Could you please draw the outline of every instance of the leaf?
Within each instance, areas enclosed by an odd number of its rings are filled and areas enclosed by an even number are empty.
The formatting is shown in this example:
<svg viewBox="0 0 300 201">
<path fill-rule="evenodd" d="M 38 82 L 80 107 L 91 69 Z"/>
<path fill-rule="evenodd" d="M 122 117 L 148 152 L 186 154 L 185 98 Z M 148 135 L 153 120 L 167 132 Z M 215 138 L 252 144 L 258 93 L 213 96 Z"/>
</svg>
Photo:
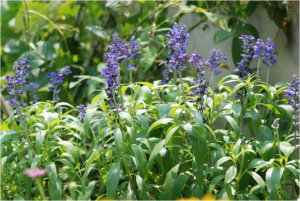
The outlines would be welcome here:
<svg viewBox="0 0 300 201">
<path fill-rule="evenodd" d="M 54 46 L 51 42 L 47 41 L 39 41 L 37 44 L 38 48 L 37 48 L 42 58 L 48 61 L 53 59 L 56 58 L 56 52 L 54 48 Z"/>
<path fill-rule="evenodd" d="M 120 112 L 119 114 L 121 119 L 123 120 L 127 120 L 127 122 L 128 122 L 132 125 L 134 125 L 134 121 L 130 114 L 126 112 Z"/>
<path fill-rule="evenodd" d="M 237 171 L 236 167 L 232 166 L 226 171 L 225 178 L 225 183 L 229 183 L 235 178 Z"/>
<path fill-rule="evenodd" d="M 123 138 L 122 133 L 120 128 L 117 128 L 114 132 L 114 137 L 115 143 L 117 148 L 121 149 L 123 142 Z"/>
<path fill-rule="evenodd" d="M 82 188 L 82 192 L 85 193 L 85 189 L 87 180 L 87 178 L 92 169 L 94 168 L 96 164 L 94 164 L 90 165 L 86 170 L 85 168 L 85 171 L 82 177 L 81 182 Z"/>
<path fill-rule="evenodd" d="M 50 196 L 51 200 L 62 200 L 61 193 L 62 195 L 62 184 L 57 175 L 55 163 L 52 162 L 47 165 L 47 176 L 48 174 L 50 184 L 49 185 Z"/>
<path fill-rule="evenodd" d="M 151 152 L 148 163 L 148 169 L 150 170 L 152 166 L 154 160 L 160 151 L 164 148 L 165 142 L 165 140 L 161 140 L 160 142 L 156 144 Z"/>
<path fill-rule="evenodd" d="M 179 126 L 176 126 L 174 127 L 170 130 L 168 131 L 166 136 L 165 140 L 166 146 L 168 144 L 174 133 L 176 133 L 177 129 L 178 131 Z"/>
<path fill-rule="evenodd" d="M 230 160 L 233 160 L 229 157 L 225 157 L 227 156 L 221 158 L 217 161 L 216 165 L 219 166 L 224 163 Z"/>
<path fill-rule="evenodd" d="M 101 28 L 103 27 L 97 26 L 86 26 L 86 29 L 97 36 L 105 40 L 108 40 L 108 35 L 105 30 L 106 29 Z"/>
<path fill-rule="evenodd" d="M 277 198 L 276 195 L 278 191 L 280 184 L 281 179 L 283 172 L 283 168 L 278 167 L 274 167 L 269 169 L 268 170 L 266 173 L 266 183 L 267 189 L 271 199 Z"/>
<path fill-rule="evenodd" d="M 153 123 L 150 127 L 147 133 L 147 135 L 153 130 L 158 128 L 164 125 L 169 123 L 173 123 L 173 119 L 169 118 L 163 118 L 161 119 L 160 119 Z"/>
<path fill-rule="evenodd" d="M 224 117 L 228 122 L 231 126 L 236 134 L 239 134 L 239 128 L 238 124 L 235 119 L 228 115 L 225 115 Z"/>
<path fill-rule="evenodd" d="M 141 56 L 140 61 L 141 59 L 141 67 L 143 70 L 143 72 L 145 72 L 150 68 L 154 61 L 156 57 L 157 53 L 157 49 L 155 47 L 151 46 L 148 46 L 143 49 L 142 48 Z"/>
<path fill-rule="evenodd" d="M 294 150 L 294 145 L 293 147 L 290 143 L 286 142 L 280 142 L 280 150 L 282 151 L 286 158 L 288 158 L 290 155 Z"/>
<path fill-rule="evenodd" d="M 171 199 L 173 190 L 174 184 L 176 180 L 177 175 L 179 167 L 179 164 L 178 164 L 172 168 L 167 174 L 165 181 L 162 187 L 164 190 L 162 195 L 162 199 L 165 200 L 169 200 Z"/>
<path fill-rule="evenodd" d="M 273 141 L 273 133 L 271 129 L 267 126 L 265 125 L 261 125 L 257 130 L 257 139 L 262 142 L 271 141 Z"/>
<path fill-rule="evenodd" d="M 67 141 L 59 141 L 58 144 L 65 146 L 67 150 L 67 152 L 71 157 L 72 155 L 71 160 L 72 161 L 77 165 L 78 163 L 79 165 L 79 160 L 77 151 L 77 147 L 74 146 L 71 142 Z"/>
<path fill-rule="evenodd" d="M 36 150 L 38 154 L 40 153 L 42 144 L 43 144 L 44 138 L 46 134 L 47 133 L 43 130 L 39 130 L 36 135 Z"/>
<path fill-rule="evenodd" d="M 261 178 L 262 177 L 255 172 L 251 171 L 250 172 L 246 172 L 251 176 L 252 176 L 253 179 L 258 183 L 262 190 L 263 188 L 264 190 L 265 184 L 265 183 L 263 179 Z"/>
<path fill-rule="evenodd" d="M 172 195 L 171 199 L 174 200 L 180 197 L 181 191 L 183 190 L 184 186 L 187 181 L 189 177 L 189 175 L 182 173 L 180 173 L 176 178 L 176 179 L 173 186 Z"/>
<path fill-rule="evenodd" d="M 134 151 L 136 160 L 135 160 L 137 168 L 139 172 L 143 179 L 145 179 L 147 175 L 148 170 L 147 169 L 147 161 L 146 156 L 143 150 L 140 146 L 136 145 L 132 145 L 133 151 Z"/>
<path fill-rule="evenodd" d="M 21 57 L 24 56 L 29 60 L 30 68 L 32 69 L 37 68 L 44 64 L 45 62 L 39 53 L 34 51 L 29 51 L 25 52 L 25 53 L 21 55 Z"/>
<path fill-rule="evenodd" d="M 210 182 L 208 190 L 208 193 L 210 193 L 214 190 L 216 185 L 223 179 L 224 179 L 225 176 L 222 174 L 217 176 Z"/>
<path fill-rule="evenodd" d="M 106 185 L 107 193 L 108 198 L 115 198 L 117 187 L 120 177 L 120 165 L 118 164 L 116 164 L 110 168 L 109 172 L 108 172 Z"/>
<path fill-rule="evenodd" d="M 225 30 L 220 30 L 214 34 L 214 35 L 213 39 L 215 44 L 216 44 L 220 43 L 224 41 L 230 37 L 235 34 L 236 30 L 235 29 L 231 29 L 229 32 Z"/>
<path fill-rule="evenodd" d="M 19 136 L 18 136 L 16 131 L 14 130 L 10 130 L 8 131 L 1 131 L 0 140 L 0 144 L 1 144 L 9 140 L 19 140 Z"/>
</svg>

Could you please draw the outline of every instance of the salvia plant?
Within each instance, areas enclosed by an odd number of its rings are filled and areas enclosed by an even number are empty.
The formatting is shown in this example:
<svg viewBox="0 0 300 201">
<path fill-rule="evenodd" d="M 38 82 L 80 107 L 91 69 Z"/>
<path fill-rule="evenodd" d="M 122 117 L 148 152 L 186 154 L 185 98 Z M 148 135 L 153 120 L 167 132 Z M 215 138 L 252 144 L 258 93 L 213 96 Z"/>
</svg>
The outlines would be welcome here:
<svg viewBox="0 0 300 201">
<path fill-rule="evenodd" d="M 106 62 L 100 73 L 106 80 L 106 88 L 93 98 L 90 104 L 74 106 L 70 103 L 60 102 L 58 95 L 64 81 L 64 75 L 72 73 L 68 66 L 56 72 L 47 73 L 50 78 L 49 89 L 53 95 L 53 101 L 38 100 L 34 92 L 38 86 L 25 80 L 30 70 L 29 60 L 22 58 L 14 64 L 14 76 L 7 76 L 7 89 L 12 98 L 8 100 L 15 112 L 7 119 L 1 122 L 1 199 L 46 200 L 64 200 L 137 199 L 141 200 L 160 199 L 168 200 L 183 199 L 279 200 L 297 199 L 299 194 L 299 161 L 297 153 L 299 136 L 298 128 L 299 115 L 299 80 L 295 74 L 291 83 L 281 81 L 273 86 L 259 78 L 259 65 L 255 74 L 251 73 L 253 60 L 263 64 L 269 69 L 276 61 L 276 45 L 269 39 L 265 42 L 252 36 L 241 35 L 243 53 L 237 69 L 239 73 L 223 77 L 218 83 L 212 83 L 214 75 L 222 76 L 221 69 L 227 58 L 220 50 L 213 49 L 206 60 L 196 51 L 190 55 L 186 51 L 189 35 L 184 26 L 174 24 L 167 34 L 169 52 L 164 63 L 163 80 L 157 80 L 152 83 L 140 81 L 121 82 L 122 73 L 131 73 L 139 69 L 140 46 L 133 36 L 128 42 L 123 42 L 118 34 L 114 34 L 105 56 Z M 32 101 L 26 108 L 24 101 L 25 91 L 31 92 Z M 183 78 L 182 74 L 187 68 L 196 76 Z"/>
</svg>

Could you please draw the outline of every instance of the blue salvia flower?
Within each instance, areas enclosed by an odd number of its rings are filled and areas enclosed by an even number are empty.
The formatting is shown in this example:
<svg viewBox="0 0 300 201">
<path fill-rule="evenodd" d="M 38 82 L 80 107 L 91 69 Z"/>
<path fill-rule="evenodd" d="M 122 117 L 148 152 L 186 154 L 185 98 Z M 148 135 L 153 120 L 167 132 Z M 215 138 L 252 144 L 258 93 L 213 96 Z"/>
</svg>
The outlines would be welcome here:
<svg viewBox="0 0 300 201">
<path fill-rule="evenodd" d="M 213 49 L 210 53 L 209 59 L 204 63 L 209 66 L 209 70 L 216 73 L 217 74 L 221 73 L 221 69 L 220 67 L 222 58 L 223 60 L 227 60 L 227 56 L 220 51 L 222 50 L 217 49 Z"/>
<path fill-rule="evenodd" d="M 118 85 L 118 81 L 117 79 L 120 73 L 120 65 L 119 63 L 123 61 L 126 57 L 124 54 L 126 50 L 124 43 L 122 42 L 121 41 L 117 33 L 116 32 L 113 36 L 112 40 L 113 42 L 108 46 L 109 50 L 105 55 L 105 56 L 107 60 L 105 66 L 101 71 L 101 73 L 106 79 L 107 77 L 107 85 L 110 90 L 112 90 L 116 89 Z"/>
<path fill-rule="evenodd" d="M 27 90 L 31 92 L 33 95 L 33 103 L 36 103 L 37 102 L 39 98 L 36 93 L 36 89 L 40 86 L 39 85 L 38 83 L 31 83 L 27 86 Z"/>
<path fill-rule="evenodd" d="M 208 94 L 208 87 L 204 76 L 205 70 L 203 65 L 202 58 L 198 53 L 194 52 L 191 56 L 188 62 L 195 63 L 197 67 L 197 74 L 198 78 L 193 81 L 192 83 L 197 85 L 197 88 L 193 90 L 193 93 L 198 96 L 197 99 L 197 105 L 198 103 L 200 107 L 199 108 L 201 114 L 203 114 L 205 110 L 204 100 L 204 96 Z"/>
<path fill-rule="evenodd" d="M 80 121 L 81 122 L 84 118 L 86 115 L 86 107 L 82 104 L 78 105 L 80 106 L 76 106 L 76 107 L 79 111 L 80 112 L 78 116 L 78 121 Z"/>
<path fill-rule="evenodd" d="M 254 51 L 254 55 L 253 58 L 261 58 L 263 62 L 266 66 L 272 66 L 276 64 L 276 60 L 275 58 L 277 47 L 275 43 L 270 39 L 272 38 L 268 38 L 267 41 L 267 43 L 264 43 L 261 39 L 257 39 L 256 43 L 253 46 Z"/>
<path fill-rule="evenodd" d="M 12 97 L 13 98 L 8 99 L 8 103 L 14 108 L 19 115 L 21 115 L 20 108 L 22 107 L 26 107 L 26 103 L 25 105 L 24 100 L 23 93 L 25 93 L 27 89 L 28 90 L 34 94 L 34 103 L 38 98 L 35 92 L 39 85 L 36 83 L 30 83 L 28 84 L 26 77 L 29 73 L 30 63 L 29 65 L 29 61 L 26 57 L 22 56 L 18 61 L 14 62 L 13 68 L 14 74 L 13 76 L 6 76 L 6 83 L 7 87 L 6 89 L 8 92 Z M 35 89 L 34 92 L 27 87 L 34 85 Z"/>
<path fill-rule="evenodd" d="M 294 114 L 293 116 L 294 132 L 294 144 L 296 147 L 296 137 L 298 133 L 298 128 L 299 123 L 298 120 L 299 111 L 300 97 L 300 85 L 298 77 L 294 74 L 292 78 L 292 81 L 288 89 L 288 92 L 286 96 L 289 98 L 288 103 L 288 104 L 292 106 Z"/>
<path fill-rule="evenodd" d="M 140 46 L 136 41 L 134 36 L 132 36 L 129 42 L 126 43 L 127 51 L 125 52 L 126 60 L 129 60 L 130 64 L 128 64 L 128 62 L 124 60 L 123 63 L 126 65 L 127 69 L 133 71 L 137 71 L 136 63 L 135 65 L 132 61 L 137 60 L 135 61 L 140 61 L 139 56 L 140 53 L 141 55 Z"/>
<path fill-rule="evenodd" d="M 171 72 L 181 71 L 186 68 L 186 64 L 185 63 L 187 55 L 186 51 L 186 47 L 188 46 L 187 40 L 190 36 L 188 32 L 186 30 L 186 26 L 184 26 L 180 27 L 176 22 L 166 35 L 166 37 L 170 39 L 169 43 L 167 43 L 167 47 L 169 48 L 167 59 L 167 61 L 159 63 L 161 64 L 159 65 L 166 64 L 167 66 L 166 68 L 162 73 L 164 79 L 162 83 L 166 83 L 169 82 L 168 74 Z"/>
<path fill-rule="evenodd" d="M 241 56 L 243 57 L 241 61 L 238 64 L 238 66 L 236 70 L 235 71 L 240 73 L 240 76 L 243 77 L 248 77 L 250 74 L 249 70 L 250 62 L 252 61 L 255 54 L 253 50 L 253 44 L 255 39 L 253 36 L 249 35 L 242 35 L 238 38 L 241 39 L 243 42 L 242 48 L 243 50 Z"/>
<path fill-rule="evenodd" d="M 55 101 L 59 101 L 60 99 L 58 95 L 60 91 L 59 86 L 63 84 L 64 81 L 63 76 L 67 74 L 71 74 L 72 72 L 68 66 L 65 66 L 56 73 L 54 72 L 49 72 L 48 71 L 47 76 L 51 78 L 50 80 L 50 84 L 53 86 L 49 87 L 50 92 L 51 91 L 53 91 L 53 100 Z"/>
</svg>

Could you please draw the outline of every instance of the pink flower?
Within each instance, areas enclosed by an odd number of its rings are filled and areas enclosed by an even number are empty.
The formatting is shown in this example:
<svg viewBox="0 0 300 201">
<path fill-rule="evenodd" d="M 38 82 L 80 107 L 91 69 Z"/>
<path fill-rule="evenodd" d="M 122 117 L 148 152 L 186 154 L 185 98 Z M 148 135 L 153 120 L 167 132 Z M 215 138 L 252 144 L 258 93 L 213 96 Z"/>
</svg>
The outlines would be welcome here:
<svg viewBox="0 0 300 201">
<path fill-rule="evenodd" d="M 47 170 L 45 169 L 39 169 L 36 167 L 32 167 L 34 168 L 27 169 L 23 172 L 24 174 L 32 178 L 41 177 L 39 176 L 44 176 L 47 172 Z"/>
</svg>

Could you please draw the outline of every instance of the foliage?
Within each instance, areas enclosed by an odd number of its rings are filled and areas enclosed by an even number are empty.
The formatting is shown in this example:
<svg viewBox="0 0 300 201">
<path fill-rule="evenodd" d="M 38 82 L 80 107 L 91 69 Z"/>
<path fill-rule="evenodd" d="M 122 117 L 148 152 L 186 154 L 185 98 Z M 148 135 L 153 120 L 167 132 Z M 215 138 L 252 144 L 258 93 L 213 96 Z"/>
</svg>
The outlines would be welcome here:
<svg viewBox="0 0 300 201">
<path fill-rule="evenodd" d="M 64 102 L 53 104 L 46 102 L 38 102 L 22 110 L 25 116 L 25 125 L 19 124 L 19 116 L 13 115 L 1 124 L 1 173 L 2 188 L 1 195 L 3 199 L 41 199 L 38 188 L 22 173 L 24 169 L 35 166 L 47 169 L 48 173 L 41 181 L 46 195 L 49 199 L 69 199 L 80 200 L 108 198 L 123 199 L 176 199 L 182 197 L 202 197 L 205 193 L 214 194 L 217 198 L 242 199 L 290 199 L 295 198 L 286 188 L 291 185 L 298 195 L 299 179 L 299 160 L 291 156 L 295 149 L 292 145 L 293 135 L 292 109 L 283 95 L 287 87 L 287 83 L 281 83 L 271 86 L 251 75 L 246 80 L 233 75 L 222 78 L 215 90 L 210 89 L 210 93 L 204 98 L 207 105 L 205 113 L 201 116 L 198 109 L 199 105 L 195 103 L 194 86 L 190 85 L 187 78 L 184 84 L 186 102 L 183 98 L 179 85 L 161 85 L 159 80 L 153 83 L 141 82 L 121 85 L 122 96 L 119 96 L 118 104 L 123 101 L 124 110 L 117 111 L 106 104 L 106 94 L 102 92 L 93 98 L 91 104 L 87 107 L 83 123 L 73 116 L 77 110 L 71 105 Z M 273 120 L 279 117 L 279 127 L 272 126 Z M 235 95 L 241 96 L 238 100 L 233 99 Z M 279 133 L 279 139 L 275 136 Z"/>
<path fill-rule="evenodd" d="M 118 32 L 123 40 L 129 40 L 129 35 L 135 35 L 138 42 L 142 48 L 141 60 L 138 71 L 133 74 L 133 80 L 153 81 L 160 78 L 161 70 L 158 66 L 159 62 L 165 58 L 167 51 L 165 47 L 166 39 L 165 34 L 173 22 L 179 22 L 184 15 L 191 13 L 199 16 L 199 21 L 187 28 L 189 32 L 199 26 L 204 29 L 212 25 L 221 29 L 214 34 L 214 42 L 219 43 L 229 38 L 234 37 L 232 45 L 233 58 L 235 65 L 241 59 L 240 54 L 242 50 L 238 38 L 242 34 L 251 34 L 257 38 L 258 32 L 254 26 L 246 22 L 247 18 L 255 11 L 258 4 L 262 4 L 266 9 L 270 17 L 279 27 L 288 32 L 288 23 L 291 17 L 287 2 L 278 2 L 266 1 L 262 2 L 248 1 L 236 1 L 232 2 L 224 1 L 142 1 L 110 1 L 62 1 L 48 2 L 26 1 L 22 2 L 14 1 L 5 1 L 1 4 L 2 30 L 6 30 L 2 34 L 1 60 L 2 68 L 2 75 L 11 73 L 11 64 L 21 56 L 27 56 L 33 69 L 29 81 L 38 79 L 38 84 L 42 87 L 38 90 L 38 94 L 43 100 L 51 99 L 51 95 L 47 93 L 48 83 L 46 72 L 52 71 L 57 72 L 60 67 L 68 65 L 74 73 L 72 79 L 71 86 L 74 90 L 67 90 L 65 85 L 62 89 L 62 100 L 75 104 L 89 102 L 94 95 L 96 90 L 104 87 L 103 80 L 96 75 L 104 65 L 104 55 L 107 50 L 107 46 L 114 32 Z M 123 80 L 130 80 L 128 71 L 123 71 Z M 171 7 L 174 11 L 174 16 L 168 13 Z"/>
</svg>

